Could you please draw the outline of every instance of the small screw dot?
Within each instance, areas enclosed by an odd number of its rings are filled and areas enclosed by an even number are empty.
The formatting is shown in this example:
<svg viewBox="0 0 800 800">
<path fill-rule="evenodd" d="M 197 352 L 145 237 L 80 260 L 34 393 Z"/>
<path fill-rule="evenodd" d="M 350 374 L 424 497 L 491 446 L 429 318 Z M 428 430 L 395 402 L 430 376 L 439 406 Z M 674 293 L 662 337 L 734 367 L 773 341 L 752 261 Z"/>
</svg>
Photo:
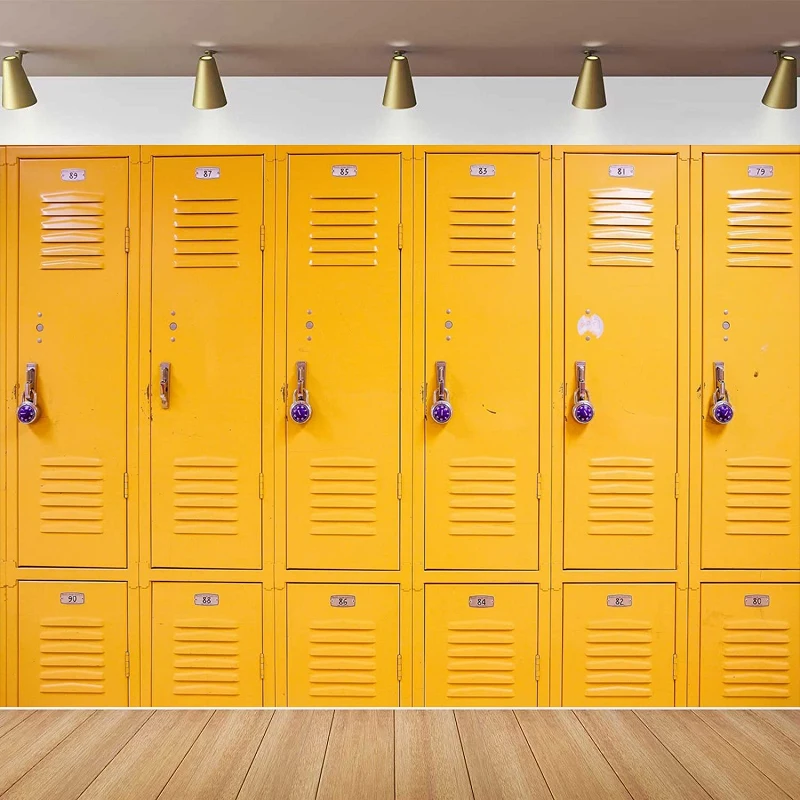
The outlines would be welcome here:
<svg viewBox="0 0 800 800">
<path fill-rule="evenodd" d="M 451 320 L 447 320 L 445 323 L 445 327 L 450 330 L 453 326 L 453 322 Z"/>
<path fill-rule="evenodd" d="M 176 330 L 178 326 L 177 327 L 177 323 L 173 322 L 169 325 L 170 330 Z"/>
<path fill-rule="evenodd" d="M 728 341 L 728 336 L 724 336 L 723 339 L 723 341 Z"/>
<path fill-rule="evenodd" d="M 450 314 L 451 313 L 451 309 L 448 308 L 446 311 L 447 314 Z"/>
<path fill-rule="evenodd" d="M 311 336 L 307 336 L 307 340 L 310 341 L 312 340 L 312 337 Z"/>
<path fill-rule="evenodd" d="M 451 340 L 451 336 L 447 335 L 449 336 L 446 336 L 446 341 L 450 341 Z"/>
<path fill-rule="evenodd" d="M 314 327 L 314 323 L 312 321 L 308 321 L 306 324 L 306 328 L 308 329 L 312 329 Z"/>
<path fill-rule="evenodd" d="M 730 324 L 728 321 L 724 321 L 722 324 L 723 329 L 727 330 L 728 329 L 730 328 Z"/>
<path fill-rule="evenodd" d="M 40 323 L 36 325 L 36 330 L 42 332 L 44 327 L 43 324 Z"/>
<path fill-rule="evenodd" d="M 41 343 L 42 341 L 42 339 L 41 338 L 37 338 L 37 343 Z"/>
<path fill-rule="evenodd" d="M 309 309 L 307 310 L 307 314 L 311 315 L 313 310 Z"/>
<path fill-rule="evenodd" d="M 175 337 L 171 337 L 170 340 L 171 342 L 175 342 L 176 341 Z"/>
<path fill-rule="evenodd" d="M 723 313 L 725 314 L 723 315 L 728 315 L 728 313 L 729 313 L 727 309 L 725 309 Z"/>
<path fill-rule="evenodd" d="M 174 310 L 173 310 L 170 312 L 172 316 L 175 316 L 176 315 L 176 311 Z"/>
<path fill-rule="evenodd" d="M 42 312 L 37 312 L 37 316 L 39 317 L 42 317 Z"/>
<path fill-rule="evenodd" d="M 585 339 L 586 341 L 590 341 L 590 337 L 588 336 L 586 336 Z"/>
<path fill-rule="evenodd" d="M 587 315 L 591 313 L 590 311 L 591 310 L 587 308 L 585 311 L 586 316 Z"/>
</svg>

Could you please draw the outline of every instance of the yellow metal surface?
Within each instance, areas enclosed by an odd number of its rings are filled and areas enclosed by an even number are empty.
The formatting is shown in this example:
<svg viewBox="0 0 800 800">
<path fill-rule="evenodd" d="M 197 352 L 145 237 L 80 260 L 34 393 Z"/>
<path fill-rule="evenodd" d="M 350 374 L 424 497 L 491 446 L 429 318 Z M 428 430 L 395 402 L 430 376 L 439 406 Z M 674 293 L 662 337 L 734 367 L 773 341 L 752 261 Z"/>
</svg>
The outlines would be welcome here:
<svg viewBox="0 0 800 800">
<path fill-rule="evenodd" d="M 122 582 L 45 581 L 25 582 L 19 583 L 18 653 L 19 705 L 68 707 L 128 706 L 128 684 L 127 585 Z"/>
<path fill-rule="evenodd" d="M 425 587 L 425 706 L 533 706 L 537 705 L 537 640 L 538 634 L 537 585 L 477 584 L 430 584 Z"/>
<path fill-rule="evenodd" d="M 262 643 L 262 586 L 255 583 L 176 582 L 152 584 L 152 645 L 151 656 L 152 704 L 158 706 L 261 706 L 263 700 L 262 687 L 264 670 L 271 669 L 272 657 L 266 661 Z"/>
<path fill-rule="evenodd" d="M 676 588 L 669 584 L 566 584 L 563 588 L 562 703 L 566 706 L 673 706 L 675 701 L 674 658 L 676 651 Z"/>
<path fill-rule="evenodd" d="M 289 706 L 395 706 L 399 704 L 401 678 L 399 586 L 390 584 L 328 584 L 287 584 L 287 632 L 286 637 L 288 702 Z"/>
</svg>

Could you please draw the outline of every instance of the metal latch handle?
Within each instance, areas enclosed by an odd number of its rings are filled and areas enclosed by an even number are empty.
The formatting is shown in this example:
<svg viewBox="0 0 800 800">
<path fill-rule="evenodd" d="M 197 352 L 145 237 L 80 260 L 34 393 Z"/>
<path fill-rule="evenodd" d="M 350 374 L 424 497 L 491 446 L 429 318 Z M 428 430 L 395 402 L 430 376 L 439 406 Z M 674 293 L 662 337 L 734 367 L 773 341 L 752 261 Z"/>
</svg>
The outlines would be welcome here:
<svg viewBox="0 0 800 800">
<path fill-rule="evenodd" d="M 160 397 L 162 409 L 169 409 L 170 403 L 170 374 L 171 366 L 170 362 L 161 362 L 160 367 Z"/>
</svg>

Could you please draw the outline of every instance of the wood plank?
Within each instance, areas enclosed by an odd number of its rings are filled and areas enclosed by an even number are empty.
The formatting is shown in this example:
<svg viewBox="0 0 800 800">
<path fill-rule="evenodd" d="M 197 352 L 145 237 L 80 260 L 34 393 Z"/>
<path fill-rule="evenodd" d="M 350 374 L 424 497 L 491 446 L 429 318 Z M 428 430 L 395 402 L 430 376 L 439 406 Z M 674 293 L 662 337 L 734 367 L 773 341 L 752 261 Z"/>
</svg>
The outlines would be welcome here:
<svg viewBox="0 0 800 800">
<path fill-rule="evenodd" d="M 399 710 L 395 712 L 395 786 L 396 800 L 474 800 L 454 714 L 451 710 L 414 710 Z"/>
<path fill-rule="evenodd" d="M 693 712 L 710 726 L 759 770 L 787 793 L 791 797 L 800 797 L 800 743 L 795 743 L 759 716 L 748 710 L 701 710 Z"/>
<path fill-rule="evenodd" d="M 630 800 L 630 795 L 605 759 L 584 727 L 570 710 L 520 710 L 515 713 L 551 792 L 555 800 L 619 800 Z"/>
<path fill-rule="evenodd" d="M 33 713 L 33 709 L 13 709 L 9 710 L 0 710 L 0 738 L 19 724 Z"/>
<path fill-rule="evenodd" d="M 786 795 L 704 722 L 691 710 L 659 710 L 655 711 L 637 711 L 637 715 L 703 787 L 715 800 L 786 800 Z"/>
<path fill-rule="evenodd" d="M 21 778 L 45 756 L 80 725 L 92 716 L 94 712 L 90 710 L 79 710 L 69 711 L 50 709 L 32 713 L 11 732 L 0 740 L 0 751 L 3 755 L 0 765 L 0 795 Z"/>
<path fill-rule="evenodd" d="M 460 710 L 455 713 L 465 758 L 475 800 L 533 800 L 540 797 L 550 800 L 552 796 L 513 712 L 504 710 Z"/>
<path fill-rule="evenodd" d="M 575 711 L 576 716 L 591 736 L 605 758 L 635 800 L 708 800 L 709 796 L 668 750 L 631 710 L 592 710 Z"/>
<path fill-rule="evenodd" d="M 238 796 L 238 800 L 314 800 L 318 787 L 330 731 L 334 715 L 332 710 L 276 710 Z"/>
<path fill-rule="evenodd" d="M 114 757 L 154 712 L 150 710 L 115 709 L 97 711 L 65 738 L 3 795 L 3 800 L 75 800 Z"/>
<path fill-rule="evenodd" d="M 790 709 L 777 709 L 773 710 L 755 709 L 755 713 L 789 738 L 795 743 L 800 744 L 800 710 Z"/>
<path fill-rule="evenodd" d="M 394 720 L 392 710 L 360 710 L 337 710 L 334 715 L 317 796 L 318 800 L 394 800 Z"/>
<path fill-rule="evenodd" d="M 138 800 L 155 800 L 183 759 L 211 717 L 212 710 L 159 710 L 154 713 L 106 767 L 81 796 L 81 800 L 105 800 L 116 797 L 134 797 Z"/>
<path fill-rule="evenodd" d="M 257 709 L 227 709 L 216 711 L 160 795 L 159 800 L 235 800 L 273 715 L 272 711 Z"/>
</svg>

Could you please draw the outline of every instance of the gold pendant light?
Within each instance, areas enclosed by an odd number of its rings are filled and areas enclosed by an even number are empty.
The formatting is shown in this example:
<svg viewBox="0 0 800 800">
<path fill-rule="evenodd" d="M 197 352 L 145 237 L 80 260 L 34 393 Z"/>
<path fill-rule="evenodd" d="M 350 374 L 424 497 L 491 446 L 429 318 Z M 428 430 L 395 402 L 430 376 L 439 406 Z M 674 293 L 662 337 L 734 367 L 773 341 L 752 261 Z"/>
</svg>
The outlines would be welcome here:
<svg viewBox="0 0 800 800">
<path fill-rule="evenodd" d="M 768 107 L 782 109 L 797 108 L 797 63 L 796 58 L 781 51 L 774 51 L 778 61 L 774 72 L 761 102 Z"/>
<path fill-rule="evenodd" d="M 387 78 L 383 100 L 383 106 L 394 109 L 406 109 L 416 106 L 416 100 L 409 63 L 404 51 L 399 50 L 394 53 L 390 66 Z"/>
<path fill-rule="evenodd" d="M 218 51 L 208 50 L 200 57 L 198 64 L 192 104 L 197 109 L 212 109 L 224 107 L 227 103 L 226 97 L 214 55 Z"/>
<path fill-rule="evenodd" d="M 2 106 L 6 109 L 19 109 L 29 107 L 38 102 L 22 65 L 22 58 L 27 51 L 17 50 L 14 55 L 3 57 L 2 66 Z"/>
<path fill-rule="evenodd" d="M 585 58 L 580 73 L 572 101 L 574 107 L 584 109 L 598 109 L 606 106 L 606 100 L 601 62 L 594 50 L 585 50 Z"/>
</svg>

